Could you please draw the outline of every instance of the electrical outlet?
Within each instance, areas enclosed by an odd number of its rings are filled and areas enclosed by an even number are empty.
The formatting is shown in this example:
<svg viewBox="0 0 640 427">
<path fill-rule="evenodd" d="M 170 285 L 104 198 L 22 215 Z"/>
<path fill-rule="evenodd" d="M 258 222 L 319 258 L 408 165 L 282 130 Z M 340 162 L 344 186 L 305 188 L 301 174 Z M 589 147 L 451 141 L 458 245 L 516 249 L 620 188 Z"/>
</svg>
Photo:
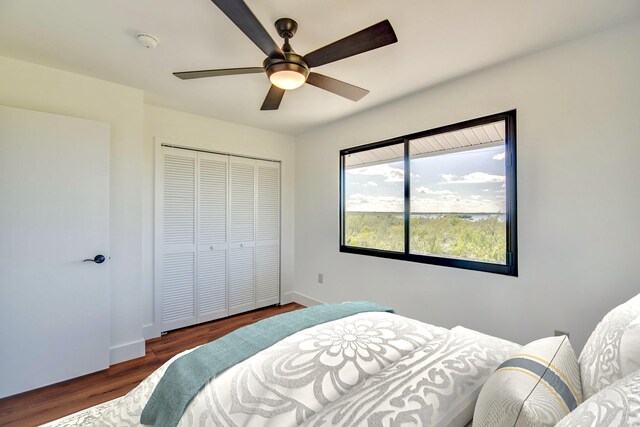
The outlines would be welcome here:
<svg viewBox="0 0 640 427">
<path fill-rule="evenodd" d="M 318 273 L 318 277 L 317 280 L 319 284 L 323 284 L 324 276 L 323 278 L 323 273 Z"/>
<path fill-rule="evenodd" d="M 563 335 L 567 336 L 568 339 L 569 337 L 569 332 L 567 332 L 559 330 L 555 330 L 554 332 L 554 336 L 563 336 Z"/>
</svg>

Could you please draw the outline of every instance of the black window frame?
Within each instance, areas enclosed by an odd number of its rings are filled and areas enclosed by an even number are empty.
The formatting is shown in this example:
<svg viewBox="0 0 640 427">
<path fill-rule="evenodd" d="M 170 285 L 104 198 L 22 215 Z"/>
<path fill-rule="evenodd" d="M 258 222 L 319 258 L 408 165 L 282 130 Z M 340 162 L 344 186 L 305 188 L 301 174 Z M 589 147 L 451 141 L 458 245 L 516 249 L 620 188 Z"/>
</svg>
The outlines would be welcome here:
<svg viewBox="0 0 640 427">
<path fill-rule="evenodd" d="M 493 273 L 518 277 L 517 209 L 516 114 L 516 109 L 504 112 L 490 115 L 381 141 L 340 150 L 340 201 L 339 205 L 340 235 L 340 252 L 400 260 Z M 505 166 L 506 188 L 506 264 L 500 264 L 446 257 L 410 254 L 410 190 L 410 159 L 409 144 L 411 140 L 491 123 L 499 121 L 505 121 Z M 404 252 L 397 252 L 385 250 L 350 246 L 345 245 L 345 161 L 346 155 L 392 145 L 404 142 Z"/>
</svg>

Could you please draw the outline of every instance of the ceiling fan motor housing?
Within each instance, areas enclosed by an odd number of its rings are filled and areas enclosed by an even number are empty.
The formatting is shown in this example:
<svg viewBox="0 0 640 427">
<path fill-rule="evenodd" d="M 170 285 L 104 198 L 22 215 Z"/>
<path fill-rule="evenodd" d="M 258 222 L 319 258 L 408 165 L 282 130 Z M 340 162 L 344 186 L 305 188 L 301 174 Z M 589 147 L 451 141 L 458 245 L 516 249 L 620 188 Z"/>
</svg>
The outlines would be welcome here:
<svg viewBox="0 0 640 427">
<path fill-rule="evenodd" d="M 305 62 L 303 61 L 301 56 L 291 52 L 284 52 L 285 59 L 277 58 L 266 58 L 263 63 L 265 71 L 268 77 L 277 72 L 286 71 L 292 71 L 304 75 L 305 81 L 309 74 L 309 68 Z"/>
<path fill-rule="evenodd" d="M 289 71 L 297 73 L 303 76 L 306 82 L 309 72 L 309 68 L 300 55 L 294 53 L 288 43 L 289 39 L 293 37 L 297 31 L 298 25 L 295 20 L 288 18 L 280 18 L 275 23 L 275 27 L 279 35 L 286 40 L 282 50 L 285 58 L 272 58 L 268 57 L 264 60 L 263 65 L 266 73 L 269 78 L 275 73 L 285 71 Z"/>
</svg>

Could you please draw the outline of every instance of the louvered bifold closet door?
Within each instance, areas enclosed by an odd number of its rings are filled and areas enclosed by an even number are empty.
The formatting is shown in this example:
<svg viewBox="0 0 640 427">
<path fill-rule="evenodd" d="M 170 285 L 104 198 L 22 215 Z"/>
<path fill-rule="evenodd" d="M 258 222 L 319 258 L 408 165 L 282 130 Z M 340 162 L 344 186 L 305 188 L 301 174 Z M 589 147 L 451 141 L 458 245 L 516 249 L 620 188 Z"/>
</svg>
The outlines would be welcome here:
<svg viewBox="0 0 640 427">
<path fill-rule="evenodd" d="M 229 285 L 228 289 L 229 311 L 230 315 L 254 309 L 256 308 L 255 291 L 255 254 L 256 184 L 255 180 L 256 166 L 256 160 L 230 156 L 229 161 L 230 170 L 229 177 L 230 182 L 229 187 L 229 262 L 228 275 Z"/>
<path fill-rule="evenodd" d="M 227 269 L 228 255 L 227 228 L 228 174 L 228 156 L 201 152 L 198 156 L 198 258 L 196 303 L 197 301 L 197 323 L 204 322 L 227 316 L 228 312 L 227 295 Z"/>
<path fill-rule="evenodd" d="M 267 161 L 257 161 L 257 203 L 256 270 L 256 308 L 262 307 L 279 303 L 280 287 L 280 163 Z"/>
<path fill-rule="evenodd" d="M 161 252 L 159 259 L 160 265 L 160 279 L 159 293 L 162 331 L 183 327 L 195 323 L 196 235 L 196 170 L 197 156 L 196 152 L 162 147 L 161 170 L 162 190 L 159 194 L 162 211 L 159 222 L 161 240 L 157 246 Z"/>
</svg>

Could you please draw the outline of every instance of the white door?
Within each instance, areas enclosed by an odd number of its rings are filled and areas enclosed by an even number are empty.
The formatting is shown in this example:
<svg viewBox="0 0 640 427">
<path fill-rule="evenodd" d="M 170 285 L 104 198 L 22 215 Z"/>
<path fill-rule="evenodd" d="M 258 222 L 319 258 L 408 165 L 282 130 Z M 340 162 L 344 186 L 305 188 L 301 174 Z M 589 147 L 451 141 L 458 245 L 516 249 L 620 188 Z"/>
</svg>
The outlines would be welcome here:
<svg viewBox="0 0 640 427">
<path fill-rule="evenodd" d="M 257 161 L 257 213 L 256 260 L 256 308 L 262 307 L 279 303 L 280 299 L 280 169 L 280 163 L 268 161 Z"/>
<path fill-rule="evenodd" d="M 203 152 L 198 152 L 198 240 L 197 287 L 196 299 L 197 303 L 197 323 L 205 322 L 228 316 L 227 291 L 228 240 L 227 225 L 228 183 L 228 156 Z"/>
<path fill-rule="evenodd" d="M 255 180 L 256 166 L 256 160 L 231 156 L 229 160 L 230 198 L 229 221 L 229 315 L 256 309 L 255 286 L 255 233 L 256 211 L 256 184 Z"/>
<path fill-rule="evenodd" d="M 0 398 L 107 368 L 109 363 L 108 344 L 108 300 L 109 124 L 0 106 Z M 98 255 L 106 257 L 103 263 L 83 262 Z"/>
<path fill-rule="evenodd" d="M 197 251 L 196 236 L 197 194 L 196 190 L 197 174 L 197 152 L 166 147 L 162 147 L 159 180 L 160 189 L 156 192 L 158 207 L 163 210 L 156 216 L 158 223 L 157 259 L 156 274 L 161 317 L 161 330 L 166 331 L 191 325 L 196 322 L 196 255 Z"/>
</svg>

